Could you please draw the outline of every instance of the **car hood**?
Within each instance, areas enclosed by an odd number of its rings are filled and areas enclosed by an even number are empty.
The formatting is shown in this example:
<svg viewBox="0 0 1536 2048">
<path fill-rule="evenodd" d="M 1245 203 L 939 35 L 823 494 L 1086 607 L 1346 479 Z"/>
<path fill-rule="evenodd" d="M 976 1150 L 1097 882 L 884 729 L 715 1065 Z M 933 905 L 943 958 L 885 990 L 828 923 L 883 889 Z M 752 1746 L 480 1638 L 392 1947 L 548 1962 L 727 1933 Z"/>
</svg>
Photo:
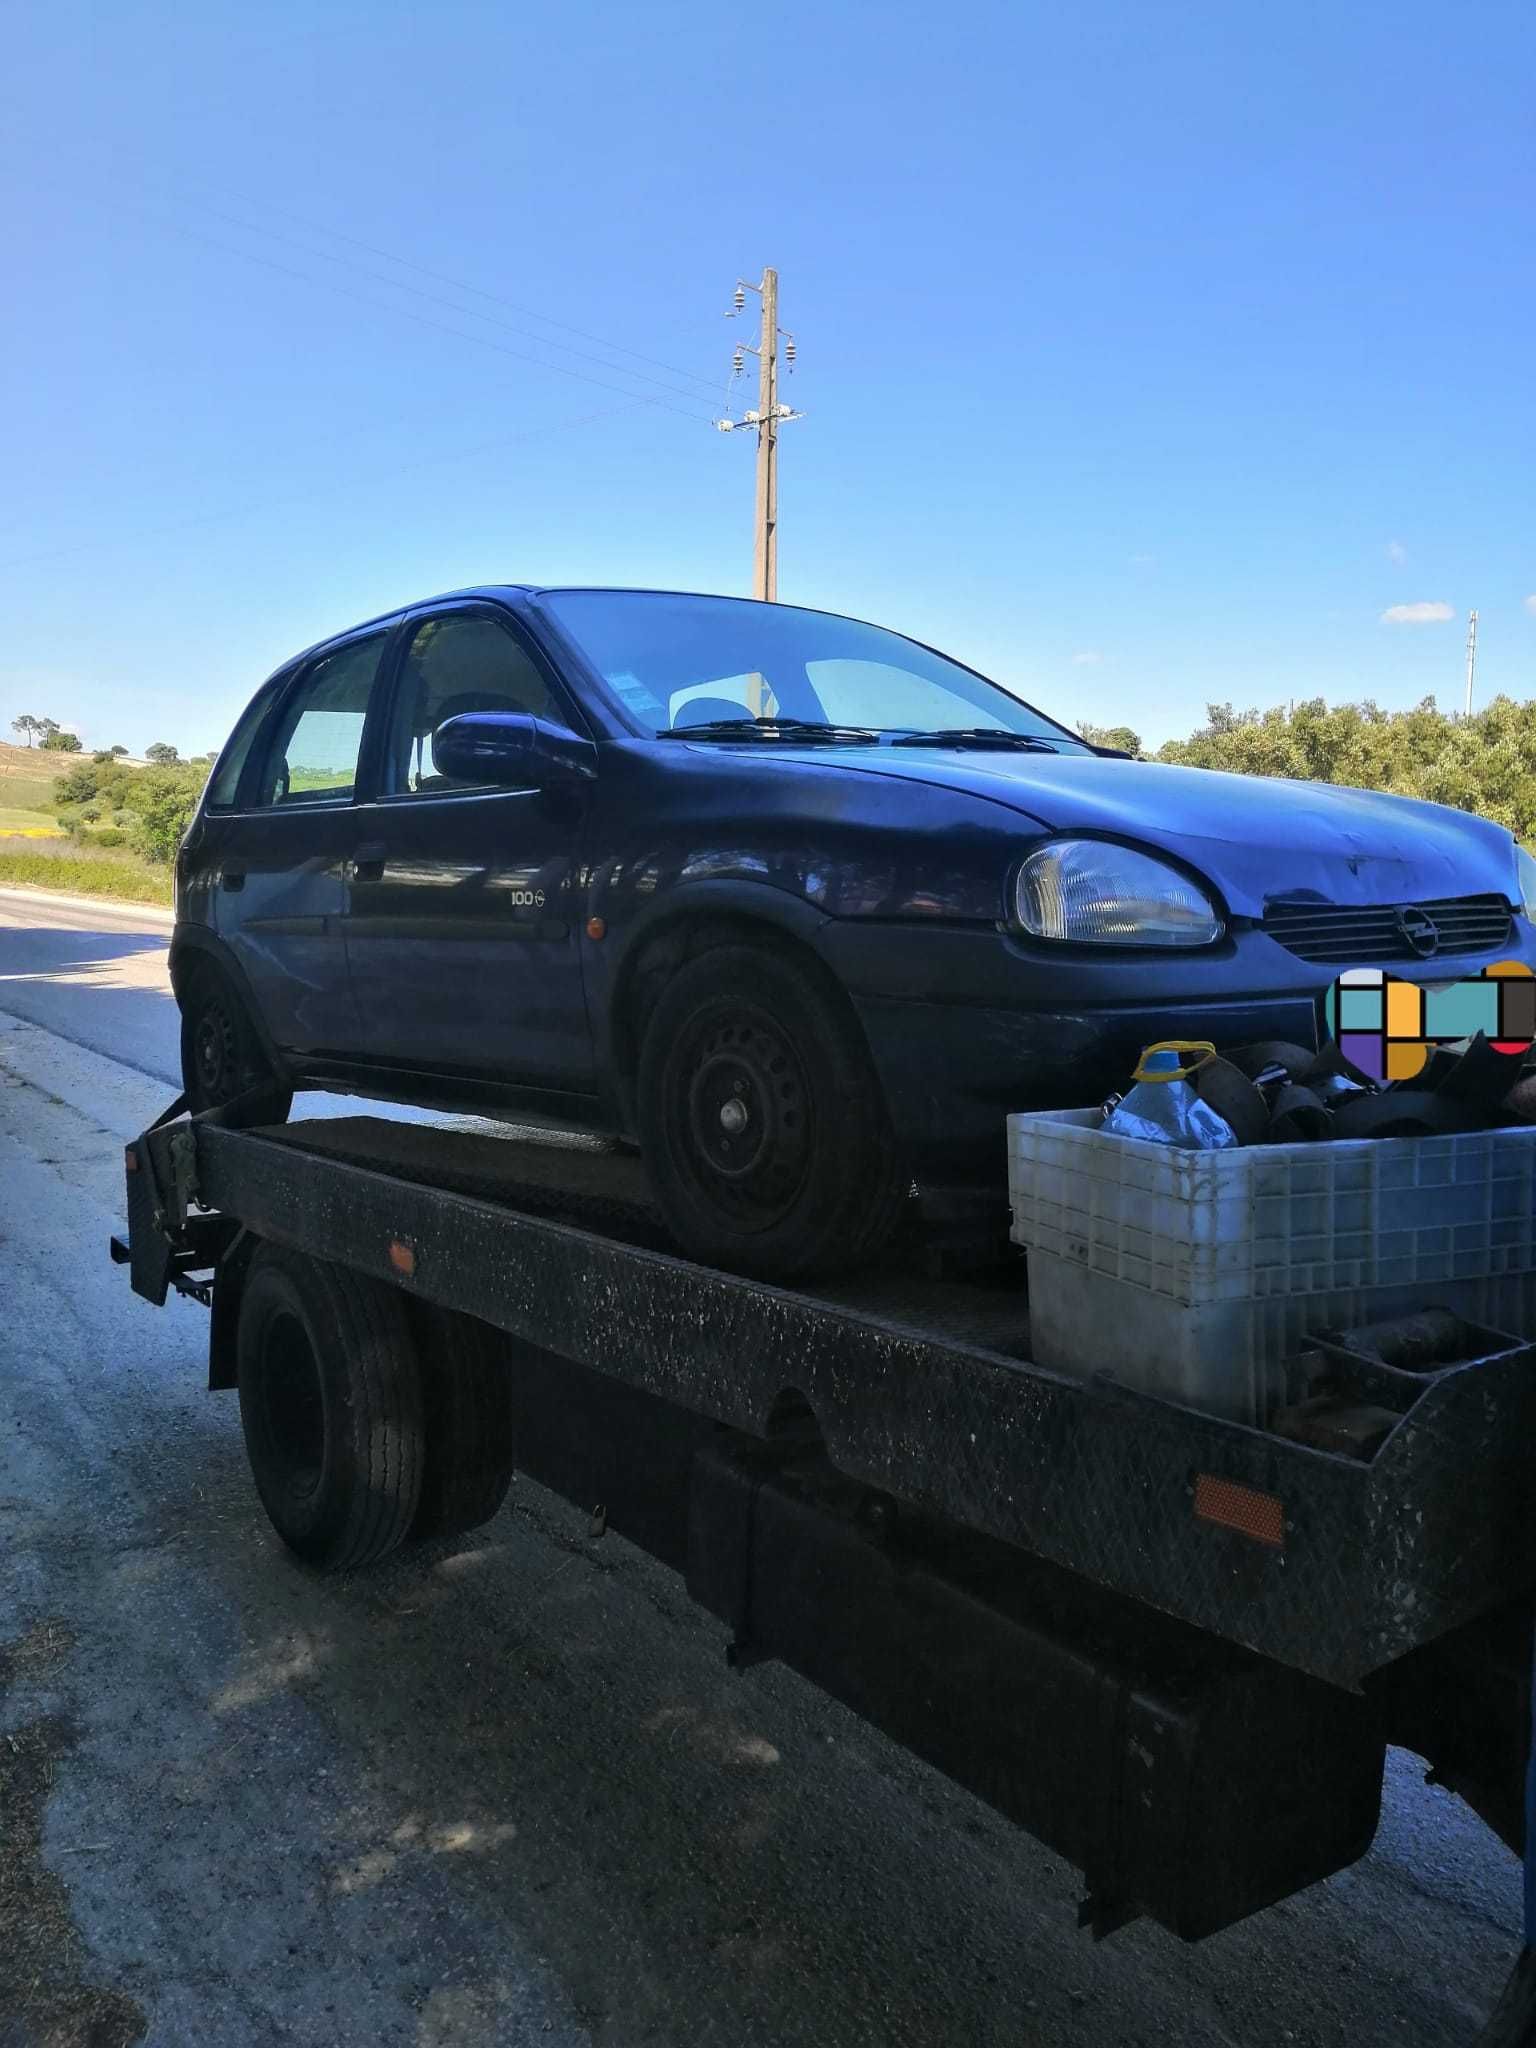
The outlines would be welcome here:
<svg viewBox="0 0 1536 2048">
<path fill-rule="evenodd" d="M 1079 830 L 1121 838 L 1172 854 L 1214 882 L 1233 915 L 1260 918 L 1267 902 L 1294 898 L 1363 905 L 1420 901 L 1493 892 L 1515 901 L 1513 841 L 1503 828 L 1464 812 L 1418 801 L 1328 784 L 1255 777 L 1156 763 L 1088 756 L 905 749 L 782 749 L 785 762 L 814 758 L 853 771 L 966 792 L 1011 807 L 1052 832 Z"/>
</svg>

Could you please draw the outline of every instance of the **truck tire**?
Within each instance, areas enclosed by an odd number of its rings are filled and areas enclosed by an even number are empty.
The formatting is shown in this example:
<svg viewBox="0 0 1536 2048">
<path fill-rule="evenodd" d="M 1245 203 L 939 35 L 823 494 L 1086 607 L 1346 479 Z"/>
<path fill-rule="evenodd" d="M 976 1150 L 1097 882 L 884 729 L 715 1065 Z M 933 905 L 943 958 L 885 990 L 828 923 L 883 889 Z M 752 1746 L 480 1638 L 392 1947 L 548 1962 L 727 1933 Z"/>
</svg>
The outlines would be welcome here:
<svg viewBox="0 0 1536 2048">
<path fill-rule="evenodd" d="M 478 1319 L 414 1299 L 409 1306 L 421 1370 L 425 1444 L 421 1490 L 411 1536 L 424 1540 L 461 1535 L 490 1521 L 503 1505 L 513 1474 L 513 1431 L 508 1339 Z"/>
<path fill-rule="evenodd" d="M 782 944 L 741 942 L 708 949 L 680 968 L 668 981 L 648 1019 L 638 1067 L 638 1118 L 647 1167 L 668 1225 L 686 1253 L 707 1263 L 774 1280 L 802 1278 L 860 1264 L 877 1250 L 894 1226 L 905 1190 L 882 1092 L 856 1019 L 843 996 L 816 965 Z"/>
<path fill-rule="evenodd" d="M 242 1297 L 236 1344 L 240 1412 L 249 1463 L 262 1504 L 282 1541 L 307 1563 L 327 1572 L 354 1568 L 381 1559 L 409 1534 L 421 1496 L 425 1438 L 418 1359 L 403 1301 L 393 1288 L 329 1263 L 264 1243 L 253 1256 Z"/>
<path fill-rule="evenodd" d="M 184 1092 L 194 1113 L 222 1106 L 269 1083 L 269 1100 L 260 1101 L 257 1120 L 278 1123 L 287 1120 L 293 1093 L 278 1081 L 242 1000 L 228 976 L 211 962 L 201 961 L 191 968 L 179 993 L 181 1016 L 180 1050 Z"/>
</svg>

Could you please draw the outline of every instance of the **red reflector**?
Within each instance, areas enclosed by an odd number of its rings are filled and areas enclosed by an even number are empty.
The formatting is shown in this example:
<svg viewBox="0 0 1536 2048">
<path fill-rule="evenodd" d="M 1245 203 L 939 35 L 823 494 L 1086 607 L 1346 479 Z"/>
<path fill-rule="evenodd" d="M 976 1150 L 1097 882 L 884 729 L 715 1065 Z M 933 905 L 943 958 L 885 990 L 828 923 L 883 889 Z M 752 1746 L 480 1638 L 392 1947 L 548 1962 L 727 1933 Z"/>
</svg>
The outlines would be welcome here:
<svg viewBox="0 0 1536 2048">
<path fill-rule="evenodd" d="M 135 1149 L 129 1148 L 125 1152 L 125 1170 L 130 1173 L 139 1170 L 139 1163 Z"/>
<path fill-rule="evenodd" d="M 402 1241 L 391 1241 L 389 1248 L 389 1261 L 395 1271 L 406 1277 L 414 1275 L 416 1264 L 416 1257 L 413 1249 Z"/>
<path fill-rule="evenodd" d="M 1236 1482 L 1201 1473 L 1195 1478 L 1194 1511 L 1197 1517 L 1218 1526 L 1224 1527 L 1278 1549 L 1284 1547 L 1285 1517 L 1283 1502 L 1277 1497 Z"/>
</svg>

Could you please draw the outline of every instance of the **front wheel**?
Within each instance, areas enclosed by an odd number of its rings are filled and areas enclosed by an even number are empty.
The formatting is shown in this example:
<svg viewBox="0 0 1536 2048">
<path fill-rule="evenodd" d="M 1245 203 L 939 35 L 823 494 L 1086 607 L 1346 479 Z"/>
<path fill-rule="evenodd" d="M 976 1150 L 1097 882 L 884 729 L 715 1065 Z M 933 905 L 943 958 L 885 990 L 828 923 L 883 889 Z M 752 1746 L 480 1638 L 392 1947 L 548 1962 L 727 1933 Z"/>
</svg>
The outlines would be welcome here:
<svg viewBox="0 0 1536 2048">
<path fill-rule="evenodd" d="M 647 1023 L 640 1059 L 638 1115 L 647 1164 L 668 1224 L 690 1256 L 738 1271 L 778 1279 L 803 1278 L 860 1263 L 880 1246 L 895 1221 L 904 1187 L 882 1094 L 856 1021 L 839 990 L 785 946 L 739 943 L 714 948 L 689 962 L 668 982 Z"/>
<path fill-rule="evenodd" d="M 210 964 L 201 964 L 191 971 L 181 996 L 181 1060 L 184 1092 L 194 1113 L 222 1106 L 259 1088 L 267 1092 L 259 1104 L 259 1120 L 276 1123 L 286 1120 L 293 1095 L 278 1082 L 245 1008 L 227 976 Z"/>
</svg>

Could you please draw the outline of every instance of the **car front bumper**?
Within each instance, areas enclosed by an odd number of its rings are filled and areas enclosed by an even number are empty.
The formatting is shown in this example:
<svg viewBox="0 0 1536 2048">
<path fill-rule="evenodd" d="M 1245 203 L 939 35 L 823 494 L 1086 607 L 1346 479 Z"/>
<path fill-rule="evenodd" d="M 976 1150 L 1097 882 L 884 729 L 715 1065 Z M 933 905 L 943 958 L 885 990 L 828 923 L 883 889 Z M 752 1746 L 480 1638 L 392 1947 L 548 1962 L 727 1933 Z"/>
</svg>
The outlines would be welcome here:
<svg viewBox="0 0 1536 2048">
<path fill-rule="evenodd" d="M 1256 927 L 1241 931 L 1207 954 L 1079 958 L 1026 945 L 994 929 L 835 924 L 820 933 L 821 951 L 854 1002 L 913 1174 L 931 1187 L 999 1186 L 1006 1178 L 1005 1116 L 1012 1111 L 1093 1105 L 1127 1085 L 1141 1048 L 1160 1039 L 1210 1040 L 1220 1049 L 1269 1038 L 1316 1046 L 1321 1028 L 1321 998 L 1341 969 L 1300 959 Z M 1520 959 L 1536 970 L 1536 929 L 1517 917 L 1509 943 L 1495 955 L 1447 956 L 1386 970 L 1428 984 L 1476 974 L 1494 959 Z"/>
</svg>

